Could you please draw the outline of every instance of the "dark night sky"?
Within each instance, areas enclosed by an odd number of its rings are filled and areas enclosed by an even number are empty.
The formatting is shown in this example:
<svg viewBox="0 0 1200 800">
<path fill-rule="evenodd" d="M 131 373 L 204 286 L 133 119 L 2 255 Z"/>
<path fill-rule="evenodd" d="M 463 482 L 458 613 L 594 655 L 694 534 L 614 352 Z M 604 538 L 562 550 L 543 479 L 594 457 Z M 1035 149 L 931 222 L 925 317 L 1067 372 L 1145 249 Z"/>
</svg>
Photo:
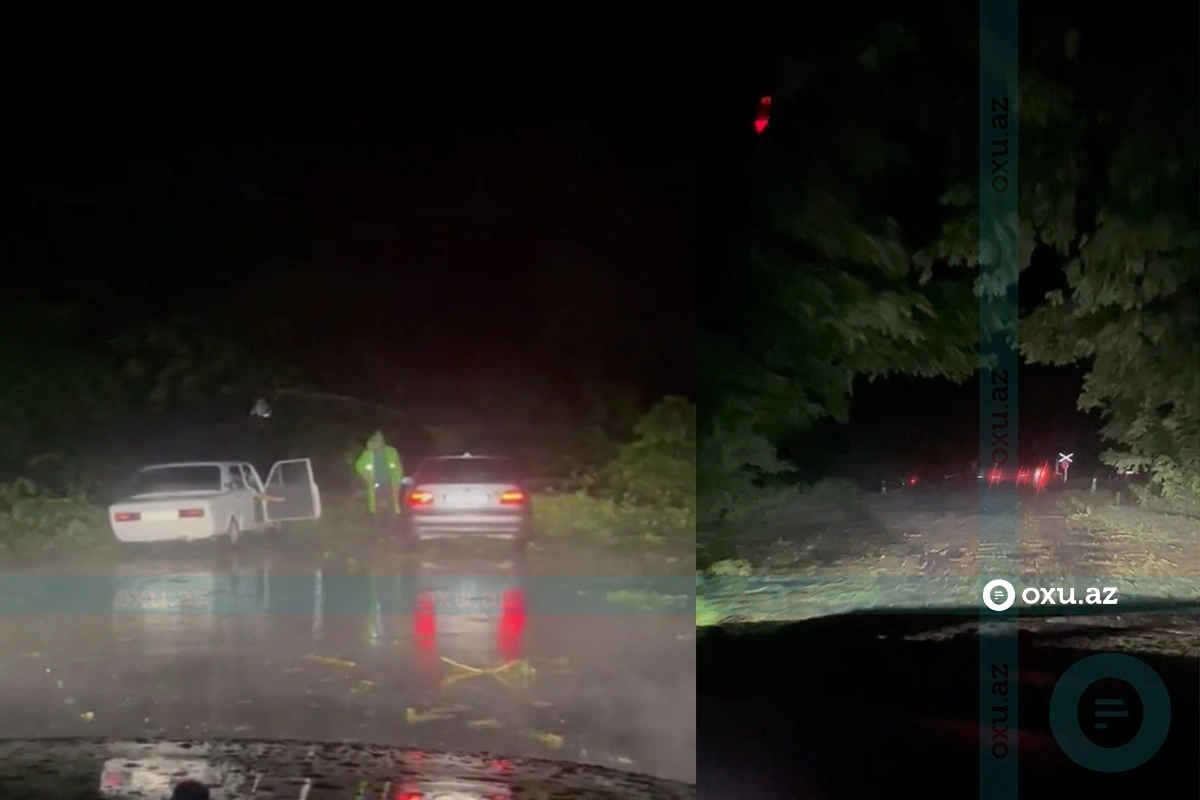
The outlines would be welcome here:
<svg viewBox="0 0 1200 800">
<path fill-rule="evenodd" d="M 31 293 L 84 299 L 100 333 L 136 321 L 195 309 L 215 313 L 218 329 L 247 337 L 306 367 L 330 388 L 361 388 L 366 374 L 382 388 L 416 371 L 472 371 L 502 363 L 563 375 L 597 361 L 613 378 L 653 393 L 693 391 L 696 152 L 684 123 L 698 92 L 692 58 L 663 45 L 510 34 L 409 36 L 401 55 L 363 41 L 264 52 L 214 42 L 179 44 L 155 53 L 29 44 L 6 54 L 6 220 L 3 246 L 10 301 Z"/>
</svg>

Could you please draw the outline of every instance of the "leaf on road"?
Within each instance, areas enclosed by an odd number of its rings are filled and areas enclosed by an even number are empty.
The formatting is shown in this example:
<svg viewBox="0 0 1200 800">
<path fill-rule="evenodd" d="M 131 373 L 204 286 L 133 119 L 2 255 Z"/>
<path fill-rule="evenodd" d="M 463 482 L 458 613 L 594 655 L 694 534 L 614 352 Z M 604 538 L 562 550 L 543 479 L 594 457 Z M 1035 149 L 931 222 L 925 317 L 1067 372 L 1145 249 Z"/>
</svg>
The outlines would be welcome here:
<svg viewBox="0 0 1200 800">
<path fill-rule="evenodd" d="M 457 683 L 477 677 L 480 675 L 476 673 L 469 673 L 467 674 L 461 674 L 447 677 L 442 680 L 440 684 L 440 688 L 447 688 Z"/>
<path fill-rule="evenodd" d="M 526 730 L 525 735 L 537 741 L 549 749 L 560 749 L 564 743 L 564 737 L 560 735 L 533 730 Z"/>
<path fill-rule="evenodd" d="M 486 672 L 489 670 L 473 667 L 453 660 L 442 655 L 441 660 L 445 663 L 459 670 L 473 674 L 481 674 Z"/>
<path fill-rule="evenodd" d="M 528 660 L 516 660 L 505 663 L 493 671 L 501 680 L 506 682 L 514 680 L 527 685 L 532 683 L 536 677 L 537 671 Z"/>
<path fill-rule="evenodd" d="M 689 598 L 685 595 L 670 595 L 652 592 L 627 590 L 620 590 L 606 593 L 606 601 L 610 604 L 637 608 L 644 611 L 666 611 L 674 608 L 685 609 Z"/>
<path fill-rule="evenodd" d="M 484 718 L 486 719 L 473 720 L 466 722 L 467 726 L 475 730 L 483 730 L 498 729 L 502 727 L 502 725 L 499 721 L 492 718 Z"/>
<path fill-rule="evenodd" d="M 308 654 L 304 659 L 318 663 L 346 668 L 352 668 L 356 666 L 355 662 L 329 657 L 312 654 Z"/>
<path fill-rule="evenodd" d="M 421 723 L 451 719 L 453 718 L 454 712 L 448 709 L 440 709 L 436 708 L 423 712 L 410 707 L 406 709 L 406 722 L 411 723 Z"/>
<path fill-rule="evenodd" d="M 474 667 L 453 660 L 443 656 L 441 660 L 459 671 L 460 674 L 451 676 L 442 680 L 440 685 L 443 689 L 466 679 L 490 675 L 501 683 L 510 687 L 514 685 L 530 685 L 535 678 L 537 670 L 527 660 L 517 660 L 506 662 L 495 667 L 481 668 Z"/>
</svg>

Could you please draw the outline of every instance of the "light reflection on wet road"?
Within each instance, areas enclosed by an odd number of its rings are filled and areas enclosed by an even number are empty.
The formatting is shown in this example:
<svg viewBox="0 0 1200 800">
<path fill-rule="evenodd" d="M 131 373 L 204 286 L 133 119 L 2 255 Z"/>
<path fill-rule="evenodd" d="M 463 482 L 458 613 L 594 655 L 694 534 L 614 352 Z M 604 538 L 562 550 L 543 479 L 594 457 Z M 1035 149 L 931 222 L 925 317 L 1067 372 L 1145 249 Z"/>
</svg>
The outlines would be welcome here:
<svg viewBox="0 0 1200 800">
<path fill-rule="evenodd" d="M 78 564 L 0 573 L 0 717 L 6 737 L 91 736 L 114 737 L 221 737 L 371 742 L 443 750 L 478 750 L 594 762 L 686 781 L 695 781 L 695 674 L 694 613 L 690 605 L 619 606 L 604 600 L 648 585 L 659 595 L 688 590 L 693 578 L 619 580 L 620 566 L 605 570 L 594 556 L 572 559 L 587 566 L 589 577 L 570 577 L 560 563 L 442 550 L 404 557 L 394 545 L 376 545 L 336 557 L 277 541 L 241 543 L 236 554 L 196 545 L 146 553 L 121 550 L 104 565 Z"/>
</svg>

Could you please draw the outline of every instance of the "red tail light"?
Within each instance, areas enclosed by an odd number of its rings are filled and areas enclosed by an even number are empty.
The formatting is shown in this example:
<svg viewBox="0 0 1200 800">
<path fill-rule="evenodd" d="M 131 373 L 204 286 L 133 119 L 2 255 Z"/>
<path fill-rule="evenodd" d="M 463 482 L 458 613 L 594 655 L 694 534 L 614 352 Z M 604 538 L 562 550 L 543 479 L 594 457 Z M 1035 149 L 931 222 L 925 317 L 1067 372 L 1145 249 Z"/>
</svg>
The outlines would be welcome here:
<svg viewBox="0 0 1200 800">
<path fill-rule="evenodd" d="M 412 625 L 414 652 L 418 669 L 423 679 L 433 686 L 440 684 L 442 672 L 442 663 L 438 655 L 437 626 L 434 597 L 427 592 L 423 592 L 418 598 L 417 606 L 412 616 Z M 410 752 L 409 757 L 417 758 L 419 754 Z"/>
<path fill-rule="evenodd" d="M 114 522 L 127 522 L 140 521 L 140 513 L 134 512 L 119 512 L 114 514 Z"/>
<path fill-rule="evenodd" d="M 419 638 L 427 638 L 435 636 L 436 630 L 435 600 L 431 594 L 424 591 L 418 599 L 417 607 L 413 616 L 414 635 Z"/>
<path fill-rule="evenodd" d="M 432 504 L 433 500 L 433 494 L 427 491 L 419 490 L 410 493 L 408 497 L 408 502 L 410 506 L 427 506 Z"/>
<path fill-rule="evenodd" d="M 1039 489 L 1044 488 L 1050 477 L 1050 472 L 1047 465 L 1044 464 L 1035 470 L 1035 480 L 1036 484 Z"/>
<path fill-rule="evenodd" d="M 502 661 L 507 662 L 523 659 L 523 637 L 526 621 L 526 610 L 523 590 L 517 588 L 503 593 L 501 615 L 498 627 L 497 640 L 497 649 Z"/>
<path fill-rule="evenodd" d="M 500 503 L 503 505 L 519 505 L 525 502 L 526 497 L 522 491 L 516 490 L 504 491 L 500 496 Z"/>
<path fill-rule="evenodd" d="M 771 96 L 763 96 L 760 100 L 754 122 L 755 132 L 761 135 L 768 126 L 770 119 L 771 104 L 772 100 Z"/>
<path fill-rule="evenodd" d="M 189 509 L 180 509 L 178 513 L 179 518 L 201 518 L 205 516 L 204 510 L 199 508 L 193 508 Z"/>
</svg>

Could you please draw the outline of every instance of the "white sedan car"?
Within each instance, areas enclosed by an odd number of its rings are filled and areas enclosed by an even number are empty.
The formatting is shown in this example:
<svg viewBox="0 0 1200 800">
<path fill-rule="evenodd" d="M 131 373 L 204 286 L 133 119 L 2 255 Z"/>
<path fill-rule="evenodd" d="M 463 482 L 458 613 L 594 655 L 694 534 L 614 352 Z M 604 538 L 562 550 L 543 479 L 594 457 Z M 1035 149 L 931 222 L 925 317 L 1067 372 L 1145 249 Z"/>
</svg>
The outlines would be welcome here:
<svg viewBox="0 0 1200 800">
<path fill-rule="evenodd" d="M 122 501 L 109 506 L 109 518 L 115 536 L 120 542 L 133 543 L 209 539 L 223 536 L 235 545 L 242 532 L 278 529 L 283 522 L 320 519 L 322 499 L 313 474 L 311 459 L 280 460 L 271 467 L 265 484 L 251 463 L 222 461 L 162 464 L 145 467 L 135 474 L 133 487 Z"/>
</svg>

